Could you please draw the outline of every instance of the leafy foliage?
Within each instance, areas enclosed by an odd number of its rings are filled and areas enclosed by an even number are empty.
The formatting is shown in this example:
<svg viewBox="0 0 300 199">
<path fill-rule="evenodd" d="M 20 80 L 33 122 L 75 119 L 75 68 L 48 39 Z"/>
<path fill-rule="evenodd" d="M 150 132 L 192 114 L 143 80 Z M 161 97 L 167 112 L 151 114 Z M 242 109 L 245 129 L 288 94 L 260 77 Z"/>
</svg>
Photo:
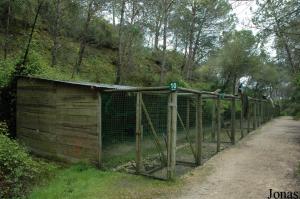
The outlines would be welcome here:
<svg viewBox="0 0 300 199">
<path fill-rule="evenodd" d="M 49 173 L 54 167 L 54 166 L 43 162 L 34 160 L 30 157 L 25 148 L 20 145 L 17 141 L 9 139 L 6 135 L 7 131 L 3 126 L 0 130 L 0 193 L 0 198 L 22 198 L 26 195 L 33 185 L 41 176 L 46 177 Z"/>
</svg>

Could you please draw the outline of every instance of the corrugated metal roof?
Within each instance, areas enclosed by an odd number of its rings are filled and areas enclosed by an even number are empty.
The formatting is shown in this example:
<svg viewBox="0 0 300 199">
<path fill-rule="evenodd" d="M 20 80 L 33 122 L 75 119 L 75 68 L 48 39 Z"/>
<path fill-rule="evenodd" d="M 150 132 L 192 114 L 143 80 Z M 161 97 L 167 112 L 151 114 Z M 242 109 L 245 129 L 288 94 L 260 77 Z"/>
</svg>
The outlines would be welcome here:
<svg viewBox="0 0 300 199">
<path fill-rule="evenodd" d="M 100 83 L 84 82 L 69 81 L 61 80 L 57 80 L 44 78 L 29 76 L 21 76 L 18 78 L 23 78 L 37 80 L 53 82 L 65 84 L 69 84 L 72 85 L 88 87 L 93 88 L 104 89 L 102 90 L 109 89 L 117 89 L 115 90 L 122 89 L 133 89 L 137 87 L 122 85 L 104 84 Z"/>
</svg>

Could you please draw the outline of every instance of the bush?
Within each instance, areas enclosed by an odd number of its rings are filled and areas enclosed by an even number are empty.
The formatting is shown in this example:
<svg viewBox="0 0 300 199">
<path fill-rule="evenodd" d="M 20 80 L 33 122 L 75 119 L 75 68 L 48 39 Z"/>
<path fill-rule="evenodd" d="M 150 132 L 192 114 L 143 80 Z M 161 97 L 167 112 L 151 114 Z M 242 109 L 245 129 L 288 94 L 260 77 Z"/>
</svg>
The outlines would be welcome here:
<svg viewBox="0 0 300 199">
<path fill-rule="evenodd" d="M 26 196 L 30 189 L 41 176 L 46 176 L 50 173 L 49 171 L 54 167 L 43 162 L 34 160 L 32 159 L 25 149 L 14 140 L 12 140 L 6 136 L 6 131 L 1 128 L 0 137 L 0 198 L 22 198 Z"/>
</svg>

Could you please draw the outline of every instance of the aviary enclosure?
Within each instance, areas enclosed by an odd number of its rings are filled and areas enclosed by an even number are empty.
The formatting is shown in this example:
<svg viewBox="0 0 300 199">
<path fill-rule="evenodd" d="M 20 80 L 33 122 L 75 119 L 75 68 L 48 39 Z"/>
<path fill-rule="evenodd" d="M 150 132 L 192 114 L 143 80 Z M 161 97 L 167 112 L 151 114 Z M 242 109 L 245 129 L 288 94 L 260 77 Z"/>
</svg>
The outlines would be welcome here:
<svg viewBox="0 0 300 199">
<path fill-rule="evenodd" d="M 272 118 L 275 113 L 272 104 L 267 100 L 256 99 L 248 97 L 247 103 L 242 103 L 241 97 L 232 95 L 181 88 L 159 87 L 147 87 L 143 88 L 115 86 L 47 80 L 36 78 L 23 78 L 18 81 L 17 110 L 17 130 L 18 138 L 26 143 L 30 150 L 39 155 L 60 159 L 70 162 L 87 160 L 96 164 L 103 168 L 118 171 L 123 171 L 163 179 L 171 179 L 203 163 L 218 152 L 233 144 L 264 123 Z"/>
</svg>

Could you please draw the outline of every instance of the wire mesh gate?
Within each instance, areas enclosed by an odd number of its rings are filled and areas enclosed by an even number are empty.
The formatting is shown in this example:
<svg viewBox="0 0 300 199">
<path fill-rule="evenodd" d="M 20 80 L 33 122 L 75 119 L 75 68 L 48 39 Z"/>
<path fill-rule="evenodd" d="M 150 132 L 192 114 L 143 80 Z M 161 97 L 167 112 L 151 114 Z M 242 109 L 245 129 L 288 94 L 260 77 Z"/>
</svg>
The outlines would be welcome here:
<svg viewBox="0 0 300 199">
<path fill-rule="evenodd" d="M 150 176 L 162 179 L 172 179 L 176 175 L 182 174 L 194 167 L 201 164 L 223 149 L 233 144 L 238 140 L 242 138 L 253 129 L 255 129 L 264 122 L 268 121 L 272 116 L 271 111 L 272 107 L 269 102 L 250 98 L 246 106 L 242 98 L 235 96 L 194 90 L 179 88 L 175 91 L 170 91 L 168 87 L 158 87 L 154 88 L 147 88 L 120 90 L 111 90 L 101 93 L 102 130 L 101 134 L 102 138 L 101 165 L 103 168 Z"/>
</svg>

